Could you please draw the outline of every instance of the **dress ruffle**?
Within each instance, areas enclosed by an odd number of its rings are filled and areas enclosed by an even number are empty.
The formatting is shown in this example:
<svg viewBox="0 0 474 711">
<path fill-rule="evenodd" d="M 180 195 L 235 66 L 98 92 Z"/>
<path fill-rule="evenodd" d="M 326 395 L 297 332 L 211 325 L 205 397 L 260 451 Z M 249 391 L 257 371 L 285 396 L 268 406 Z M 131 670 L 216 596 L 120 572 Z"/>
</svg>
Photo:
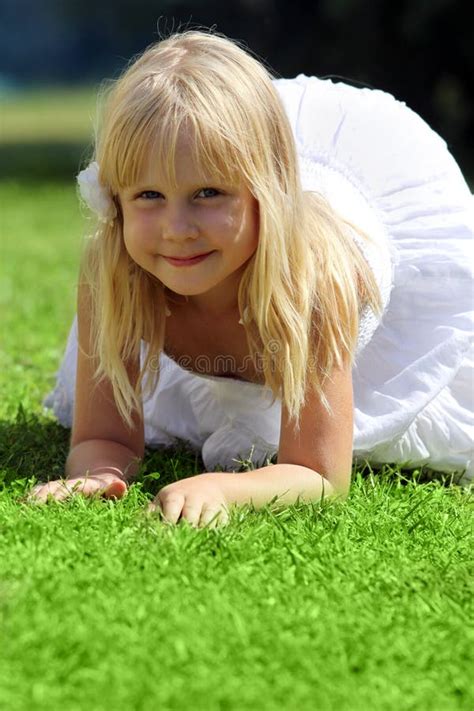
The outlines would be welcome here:
<svg viewBox="0 0 474 711">
<path fill-rule="evenodd" d="M 354 456 L 378 463 L 389 462 L 414 467 L 424 464 L 441 471 L 465 471 L 463 484 L 474 478 L 473 433 L 473 306 L 472 239 L 474 235 L 474 199 L 445 142 L 415 113 L 388 93 L 300 75 L 296 79 L 275 81 L 293 129 L 298 152 L 303 189 L 321 192 L 339 213 L 369 233 L 369 244 L 353 234 L 374 272 L 381 290 L 384 309 L 381 320 L 366 312 L 362 319 L 354 373 Z M 144 403 L 145 440 L 148 445 L 171 444 L 178 437 L 201 449 L 206 469 L 236 469 L 236 458 L 251 458 L 257 465 L 278 450 L 281 405 L 278 400 L 271 406 L 271 392 L 262 385 L 189 373 L 162 354 L 160 383 L 156 392 Z M 54 390 L 44 402 L 65 426 L 72 426 L 77 335 L 75 318 Z M 147 344 L 142 343 L 142 363 Z"/>
</svg>

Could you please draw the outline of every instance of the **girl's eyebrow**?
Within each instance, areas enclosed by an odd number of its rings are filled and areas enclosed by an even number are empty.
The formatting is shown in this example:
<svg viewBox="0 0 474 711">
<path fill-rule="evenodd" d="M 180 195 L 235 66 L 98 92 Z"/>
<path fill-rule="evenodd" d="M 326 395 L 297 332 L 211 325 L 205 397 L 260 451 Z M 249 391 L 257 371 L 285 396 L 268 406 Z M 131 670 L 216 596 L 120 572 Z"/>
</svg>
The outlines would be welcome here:
<svg viewBox="0 0 474 711">
<path fill-rule="evenodd" d="M 185 188 L 185 192 L 192 192 L 196 190 L 201 189 L 204 187 L 214 187 L 229 188 L 236 185 L 236 184 L 216 178 L 208 177 L 201 179 L 201 181 L 191 184 Z M 151 190 L 159 192 L 163 192 L 164 190 L 163 186 L 160 186 L 159 182 L 141 182 L 125 187 L 125 193 L 133 193 L 146 190 Z"/>
</svg>

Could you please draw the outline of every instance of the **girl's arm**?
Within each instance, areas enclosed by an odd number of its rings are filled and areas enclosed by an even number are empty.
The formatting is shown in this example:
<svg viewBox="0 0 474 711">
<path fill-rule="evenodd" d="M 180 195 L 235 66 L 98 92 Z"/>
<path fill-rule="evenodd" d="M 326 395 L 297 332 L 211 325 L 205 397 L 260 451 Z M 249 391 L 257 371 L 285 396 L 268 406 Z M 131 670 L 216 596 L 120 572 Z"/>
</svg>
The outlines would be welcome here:
<svg viewBox="0 0 474 711">
<path fill-rule="evenodd" d="M 49 496 L 61 500 L 76 491 L 88 496 L 99 492 L 118 498 L 124 495 L 127 488 L 126 484 L 137 474 L 144 454 L 144 435 L 143 412 L 133 414 L 133 427 L 130 431 L 123 422 L 116 406 L 110 381 L 106 379 L 96 386 L 93 376 L 98 362 L 87 355 L 91 350 L 91 302 L 89 293 L 85 286 L 80 286 L 78 290 L 77 308 L 78 320 L 78 348 L 74 414 L 69 453 L 66 461 L 65 472 L 66 483 L 63 479 L 36 484 L 28 495 L 28 500 L 46 501 Z M 131 382 L 134 386 L 139 375 L 140 362 L 124 364 Z"/>
<path fill-rule="evenodd" d="M 351 367 L 347 366 L 333 372 L 332 379 L 325 384 L 324 391 L 332 411 L 330 415 L 323 406 L 318 395 L 308 388 L 300 416 L 300 430 L 297 435 L 289 419 L 288 414 L 282 402 L 281 429 L 277 464 L 237 474 L 230 472 L 208 472 L 177 481 L 162 488 L 146 511 L 152 512 L 159 508 L 167 521 L 175 524 L 181 519 L 186 519 L 194 526 L 216 525 L 229 521 L 228 510 L 232 505 L 252 504 L 257 510 L 278 497 L 278 504 L 290 505 L 298 501 L 313 502 L 325 497 L 346 497 L 350 487 L 352 463 L 353 423 L 353 401 Z"/>
<path fill-rule="evenodd" d="M 168 522 L 175 524 L 181 519 L 185 519 L 194 526 L 213 526 L 229 521 L 228 509 L 233 505 L 252 504 L 257 510 L 278 497 L 280 503 L 290 505 L 298 501 L 313 502 L 325 497 L 346 497 L 350 486 L 352 462 L 353 420 L 353 402 L 351 368 L 347 367 L 335 372 L 323 390 L 333 411 L 330 416 L 321 404 L 319 397 L 309 390 L 300 416 L 300 433 L 296 434 L 282 403 L 282 411 L 278 463 L 254 470 L 237 474 L 230 472 L 207 472 L 174 482 L 162 488 L 148 508 L 149 513 L 159 509 Z"/>
<path fill-rule="evenodd" d="M 77 368 L 74 413 L 69 455 L 66 464 L 66 474 L 68 479 L 84 476 L 85 472 L 94 470 L 115 473 L 126 482 L 137 473 L 140 461 L 144 455 L 144 434 L 143 413 L 133 413 L 134 428 L 130 431 L 125 425 L 116 406 L 110 381 L 104 380 L 97 386 L 94 381 L 93 374 L 98 365 L 96 360 L 87 356 L 91 351 L 91 297 L 86 285 L 80 285 L 78 291 L 77 308 L 78 320 L 78 345 Z M 140 365 L 138 361 L 125 364 L 131 384 L 135 385 L 138 378 Z"/>
<path fill-rule="evenodd" d="M 277 464 L 239 474 L 238 482 L 241 487 L 240 491 L 236 481 L 235 492 L 235 503 L 243 503 L 251 500 L 256 509 L 270 502 L 274 496 L 278 496 L 280 501 L 287 504 L 295 503 L 299 496 L 302 501 L 317 501 L 323 496 L 347 496 L 351 479 L 353 435 L 353 406 L 352 371 L 350 365 L 333 372 L 331 380 L 327 382 L 324 391 L 332 410 L 332 415 L 328 414 L 315 393 L 308 389 L 305 403 L 301 409 L 300 431 L 297 435 L 289 420 L 286 408 L 282 405 L 280 440 Z"/>
</svg>

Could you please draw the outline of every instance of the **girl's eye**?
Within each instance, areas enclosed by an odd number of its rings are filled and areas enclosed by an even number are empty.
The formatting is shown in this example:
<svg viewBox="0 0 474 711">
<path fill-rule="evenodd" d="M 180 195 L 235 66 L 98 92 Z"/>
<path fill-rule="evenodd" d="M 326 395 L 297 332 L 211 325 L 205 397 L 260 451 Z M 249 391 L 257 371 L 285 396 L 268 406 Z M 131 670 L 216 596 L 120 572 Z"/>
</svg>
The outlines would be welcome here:
<svg viewBox="0 0 474 711">
<path fill-rule="evenodd" d="M 202 188 L 195 196 L 203 196 L 207 198 L 211 198 L 219 195 L 220 194 L 218 190 L 213 188 L 208 187 L 206 188 Z M 147 190 L 140 193 L 138 197 L 148 201 L 155 199 L 157 196 L 161 196 L 161 193 L 151 190 Z"/>
<path fill-rule="evenodd" d="M 218 195 L 219 195 L 219 191 L 213 188 L 207 187 L 209 188 L 204 188 L 199 191 L 198 195 L 200 195 L 203 193 L 208 193 L 210 192 L 214 194 L 209 195 L 209 194 L 205 196 L 208 197 L 214 197 Z"/>
<path fill-rule="evenodd" d="M 148 191 L 144 191 L 138 196 L 141 198 L 143 197 L 145 200 L 152 199 L 152 198 L 147 197 L 151 195 L 152 197 L 155 196 L 160 195 L 160 193 L 150 190 L 146 190 Z"/>
</svg>

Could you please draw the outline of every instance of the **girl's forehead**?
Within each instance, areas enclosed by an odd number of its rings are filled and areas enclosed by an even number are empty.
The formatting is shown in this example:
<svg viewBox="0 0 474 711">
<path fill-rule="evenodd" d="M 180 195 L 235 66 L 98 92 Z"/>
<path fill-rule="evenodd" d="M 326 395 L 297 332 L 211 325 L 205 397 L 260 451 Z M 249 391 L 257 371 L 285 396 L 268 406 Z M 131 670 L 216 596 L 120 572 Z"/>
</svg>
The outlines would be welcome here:
<svg viewBox="0 0 474 711">
<path fill-rule="evenodd" d="M 217 178 L 217 171 L 214 171 L 197 157 L 196 159 L 190 154 L 183 153 L 175 156 L 166 156 L 150 153 L 142 164 L 137 175 L 137 183 L 168 185 L 177 185 L 185 183 L 204 182 Z"/>
<path fill-rule="evenodd" d="M 233 161 L 229 161 L 227 157 L 220 154 L 216 147 L 206 146 L 196 138 L 193 131 L 182 129 L 177 136 L 164 141 L 159 135 L 153 138 L 144 153 L 136 174 L 138 183 L 176 185 L 188 182 L 206 182 L 219 180 L 234 184 L 240 184 L 242 180 L 236 169 L 232 170 Z"/>
</svg>

